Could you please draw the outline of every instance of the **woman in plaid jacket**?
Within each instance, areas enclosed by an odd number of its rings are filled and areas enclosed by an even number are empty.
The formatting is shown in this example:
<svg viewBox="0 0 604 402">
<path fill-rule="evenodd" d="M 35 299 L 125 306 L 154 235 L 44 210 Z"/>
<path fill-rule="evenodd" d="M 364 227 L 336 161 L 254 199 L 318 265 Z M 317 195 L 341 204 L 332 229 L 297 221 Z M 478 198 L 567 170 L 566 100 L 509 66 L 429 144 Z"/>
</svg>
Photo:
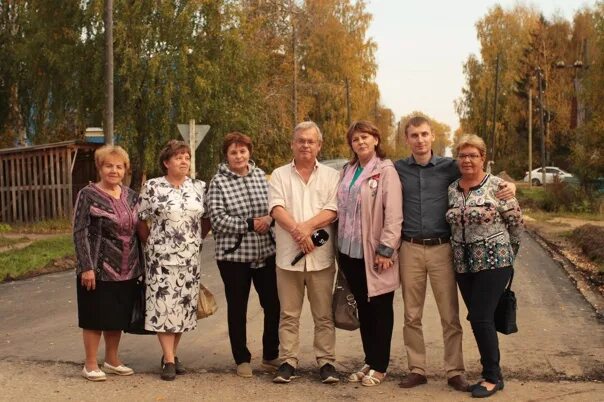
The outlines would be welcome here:
<svg viewBox="0 0 604 402">
<path fill-rule="evenodd" d="M 216 243 L 215 252 L 218 267 L 224 284 L 227 302 L 229 335 L 233 356 L 237 366 L 237 375 L 244 377 L 252 377 L 251 356 L 246 344 L 246 320 L 248 299 L 252 281 L 258 294 L 260 303 L 264 311 L 263 356 L 262 366 L 269 369 L 278 369 L 278 352 L 279 342 L 278 333 L 280 306 L 277 291 L 275 265 L 275 244 L 272 233 L 272 219 L 268 213 L 268 184 L 264 173 L 250 158 L 253 146 L 249 136 L 236 132 L 226 134 L 222 149 L 226 161 L 219 165 L 218 171 L 211 181 L 207 199 L 213 234 Z"/>
</svg>

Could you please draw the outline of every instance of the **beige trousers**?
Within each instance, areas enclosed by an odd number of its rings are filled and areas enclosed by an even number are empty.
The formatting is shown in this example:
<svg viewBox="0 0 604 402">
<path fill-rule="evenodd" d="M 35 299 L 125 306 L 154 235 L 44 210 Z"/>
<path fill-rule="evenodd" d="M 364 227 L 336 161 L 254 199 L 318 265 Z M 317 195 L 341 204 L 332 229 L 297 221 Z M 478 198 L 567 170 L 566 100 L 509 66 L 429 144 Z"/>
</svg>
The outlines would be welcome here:
<svg viewBox="0 0 604 402">
<path fill-rule="evenodd" d="M 464 373 L 462 345 L 462 330 L 459 318 L 459 311 L 457 287 L 452 262 L 452 253 L 450 244 L 445 244 L 433 246 L 425 246 L 403 241 L 400 249 L 399 262 L 404 304 L 404 340 L 410 372 L 425 375 L 426 371 L 426 353 L 422 327 L 422 320 L 427 284 L 427 277 L 431 278 L 430 282 L 441 319 L 444 343 L 444 360 L 446 373 L 448 378 Z"/>
<path fill-rule="evenodd" d="M 314 324 L 314 342 L 313 347 L 317 363 L 320 367 L 327 363 L 333 364 L 335 360 L 335 330 L 332 313 L 332 295 L 335 271 L 335 264 L 327 268 L 319 271 L 304 272 L 290 271 L 277 267 L 277 285 L 281 310 L 280 317 L 279 332 L 280 350 L 279 354 L 282 361 L 288 363 L 294 367 L 298 366 L 299 336 L 299 324 L 306 288 Z"/>
</svg>

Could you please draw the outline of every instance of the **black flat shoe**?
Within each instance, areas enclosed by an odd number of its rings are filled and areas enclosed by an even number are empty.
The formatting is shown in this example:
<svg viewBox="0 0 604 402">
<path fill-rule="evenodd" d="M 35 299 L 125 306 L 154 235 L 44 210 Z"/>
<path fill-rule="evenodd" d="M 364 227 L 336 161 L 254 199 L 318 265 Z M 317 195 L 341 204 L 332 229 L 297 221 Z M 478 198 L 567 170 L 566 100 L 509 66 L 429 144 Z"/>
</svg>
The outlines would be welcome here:
<svg viewBox="0 0 604 402">
<path fill-rule="evenodd" d="M 483 380 L 469 386 L 468 391 L 468 392 L 472 392 L 474 388 L 475 388 L 482 385 L 480 384 L 485 381 Z M 502 377 L 501 376 L 499 380 L 500 386 L 499 390 L 503 390 L 504 388 L 504 381 Z"/>
<path fill-rule="evenodd" d="M 162 372 L 160 376 L 162 380 L 169 381 L 173 381 L 176 377 L 175 364 L 173 363 L 164 363 L 163 367 L 162 368 Z"/>
<path fill-rule="evenodd" d="M 482 381 L 478 382 L 474 384 L 471 384 L 468 389 L 468 392 L 471 392 L 476 388 L 480 386 L 481 386 Z"/>
<path fill-rule="evenodd" d="M 175 357 L 175 371 L 177 375 L 182 375 L 187 373 L 187 371 L 183 364 L 179 361 L 178 357 Z M 160 366 L 161 365 L 162 368 L 164 365 L 164 356 L 162 355 Z"/>
<path fill-rule="evenodd" d="M 500 379 L 495 385 L 492 390 L 489 391 L 485 386 L 478 384 L 474 384 L 474 385 L 470 387 L 471 391 L 472 397 L 477 398 L 484 398 L 489 397 L 494 394 L 498 391 L 503 389 L 503 383 Z"/>
</svg>

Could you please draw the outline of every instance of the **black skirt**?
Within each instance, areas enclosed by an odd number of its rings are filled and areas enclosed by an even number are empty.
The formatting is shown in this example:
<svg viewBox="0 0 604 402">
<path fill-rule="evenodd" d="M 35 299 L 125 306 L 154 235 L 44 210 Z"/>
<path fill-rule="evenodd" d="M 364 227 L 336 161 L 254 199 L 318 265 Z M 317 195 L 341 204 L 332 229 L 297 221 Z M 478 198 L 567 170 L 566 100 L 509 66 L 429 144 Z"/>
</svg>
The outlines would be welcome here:
<svg viewBox="0 0 604 402">
<path fill-rule="evenodd" d="M 96 281 L 96 286 L 95 290 L 87 290 L 81 284 L 79 275 L 76 279 L 78 310 L 78 319 L 80 328 L 93 330 L 124 330 L 128 329 L 132 313 L 134 302 L 137 296 L 137 279 L 122 281 Z"/>
</svg>

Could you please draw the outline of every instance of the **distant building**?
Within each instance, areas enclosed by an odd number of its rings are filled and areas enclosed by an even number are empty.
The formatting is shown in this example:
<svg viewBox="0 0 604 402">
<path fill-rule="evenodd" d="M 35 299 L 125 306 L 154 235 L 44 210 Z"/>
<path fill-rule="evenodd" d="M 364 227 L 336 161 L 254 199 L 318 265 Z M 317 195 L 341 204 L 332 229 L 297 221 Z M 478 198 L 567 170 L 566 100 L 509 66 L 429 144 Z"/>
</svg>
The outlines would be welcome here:
<svg viewBox="0 0 604 402">
<path fill-rule="evenodd" d="M 85 133 L 85 141 L 87 142 L 100 144 L 104 144 L 105 142 L 103 129 L 98 127 L 87 127 Z"/>
</svg>

